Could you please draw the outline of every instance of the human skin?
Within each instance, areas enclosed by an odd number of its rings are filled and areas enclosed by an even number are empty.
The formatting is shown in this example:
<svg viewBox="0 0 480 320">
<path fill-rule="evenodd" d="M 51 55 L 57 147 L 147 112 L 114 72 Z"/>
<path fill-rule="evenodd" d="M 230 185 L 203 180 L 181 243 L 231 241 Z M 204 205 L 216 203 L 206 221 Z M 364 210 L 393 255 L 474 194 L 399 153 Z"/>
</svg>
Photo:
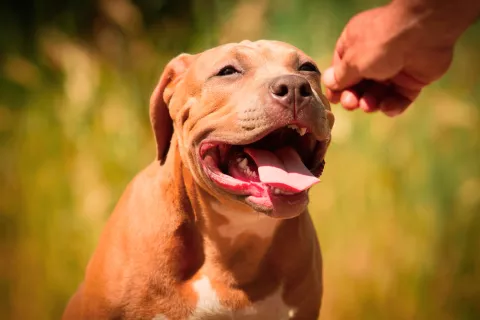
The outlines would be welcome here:
<svg viewBox="0 0 480 320">
<path fill-rule="evenodd" d="M 419 95 L 424 87 L 437 80 L 445 74 L 451 64 L 455 44 L 464 31 L 480 16 L 480 0 L 394 0 L 387 5 L 362 12 L 354 16 L 347 24 L 337 42 L 331 67 L 325 71 L 322 80 L 326 88 L 326 97 L 333 103 L 341 103 L 347 110 L 361 109 L 366 112 L 373 112 L 379 110 L 389 116 L 396 116 L 405 111 Z"/>
</svg>

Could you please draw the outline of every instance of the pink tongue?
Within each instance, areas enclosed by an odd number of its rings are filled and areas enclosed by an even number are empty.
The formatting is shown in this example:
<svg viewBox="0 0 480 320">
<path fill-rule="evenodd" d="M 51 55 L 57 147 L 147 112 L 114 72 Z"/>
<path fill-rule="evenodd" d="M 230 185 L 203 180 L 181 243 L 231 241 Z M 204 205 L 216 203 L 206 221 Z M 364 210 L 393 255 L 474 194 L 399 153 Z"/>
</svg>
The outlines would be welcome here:
<svg viewBox="0 0 480 320">
<path fill-rule="evenodd" d="M 292 190 L 296 192 L 300 192 L 309 188 L 320 181 L 306 168 L 297 152 L 292 147 L 286 147 L 277 150 L 273 153 L 269 151 L 249 148 L 245 148 L 245 152 L 253 158 L 257 165 L 260 181 L 271 186 L 283 189 Z"/>
</svg>

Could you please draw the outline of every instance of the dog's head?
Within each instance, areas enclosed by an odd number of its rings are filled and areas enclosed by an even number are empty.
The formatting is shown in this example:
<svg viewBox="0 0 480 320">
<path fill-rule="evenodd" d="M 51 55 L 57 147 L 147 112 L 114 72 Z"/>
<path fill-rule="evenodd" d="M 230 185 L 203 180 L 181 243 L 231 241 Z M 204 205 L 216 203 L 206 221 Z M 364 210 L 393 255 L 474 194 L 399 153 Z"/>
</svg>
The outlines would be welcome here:
<svg viewBox="0 0 480 320">
<path fill-rule="evenodd" d="M 320 74 L 313 60 L 300 50 L 288 44 L 274 41 L 245 42 L 223 45 L 196 55 L 183 54 L 173 59 L 167 66 L 151 98 L 150 115 L 156 139 L 158 160 L 163 163 L 168 153 L 171 139 L 176 139 L 182 161 L 190 170 L 196 182 L 211 194 L 223 200 L 239 202 L 274 217 L 287 218 L 296 216 L 304 211 L 308 203 L 308 189 L 317 182 L 324 166 L 324 157 L 329 143 L 334 117 L 320 87 Z"/>
</svg>

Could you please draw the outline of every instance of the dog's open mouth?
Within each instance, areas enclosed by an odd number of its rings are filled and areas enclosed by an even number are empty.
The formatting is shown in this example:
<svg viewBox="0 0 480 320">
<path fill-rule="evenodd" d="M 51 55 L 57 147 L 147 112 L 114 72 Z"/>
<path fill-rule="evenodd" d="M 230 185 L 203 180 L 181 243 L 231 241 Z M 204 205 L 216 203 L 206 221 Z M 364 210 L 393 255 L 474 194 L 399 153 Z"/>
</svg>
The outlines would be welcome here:
<svg viewBox="0 0 480 320">
<path fill-rule="evenodd" d="M 224 143 L 215 143 L 207 142 L 202 144 L 200 148 L 200 157 L 205 171 L 212 181 L 229 192 L 238 195 L 247 196 L 247 200 L 263 211 L 271 210 L 275 202 L 281 199 L 291 204 L 301 201 L 308 201 L 307 192 L 310 187 L 320 181 L 317 177 L 321 175 L 324 165 L 324 157 L 329 140 L 319 141 L 305 128 L 300 128 L 294 124 L 276 130 L 248 145 L 232 145 Z"/>
</svg>

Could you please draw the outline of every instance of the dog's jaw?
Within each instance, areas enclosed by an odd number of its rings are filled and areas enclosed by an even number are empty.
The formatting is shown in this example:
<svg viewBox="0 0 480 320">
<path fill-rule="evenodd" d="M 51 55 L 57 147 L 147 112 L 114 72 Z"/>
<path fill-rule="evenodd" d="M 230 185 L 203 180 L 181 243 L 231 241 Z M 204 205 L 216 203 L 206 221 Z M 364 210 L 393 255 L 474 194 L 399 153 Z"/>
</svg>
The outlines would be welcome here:
<svg viewBox="0 0 480 320">
<path fill-rule="evenodd" d="M 228 195 L 246 203 L 257 211 L 276 218 L 291 218 L 303 212 L 308 202 L 308 191 L 311 186 L 319 181 L 316 177 L 320 176 L 323 170 L 325 152 L 328 146 L 329 138 L 319 140 L 305 127 L 299 130 L 302 134 L 299 136 L 295 131 L 296 127 L 291 124 L 276 130 L 274 127 L 256 137 L 253 142 L 247 145 L 233 145 L 223 142 L 217 142 L 205 141 L 200 145 L 198 157 L 201 167 L 208 181 L 213 189 L 219 189 Z M 267 150 L 263 151 L 262 146 L 270 148 L 272 143 L 280 146 L 279 148 L 273 147 L 275 154 Z M 283 148 L 281 137 L 291 141 L 293 145 L 286 144 Z M 271 161 L 278 162 L 278 165 L 270 165 Z M 279 161 L 287 164 L 287 170 Z M 306 166 L 301 162 L 305 162 Z"/>
</svg>

